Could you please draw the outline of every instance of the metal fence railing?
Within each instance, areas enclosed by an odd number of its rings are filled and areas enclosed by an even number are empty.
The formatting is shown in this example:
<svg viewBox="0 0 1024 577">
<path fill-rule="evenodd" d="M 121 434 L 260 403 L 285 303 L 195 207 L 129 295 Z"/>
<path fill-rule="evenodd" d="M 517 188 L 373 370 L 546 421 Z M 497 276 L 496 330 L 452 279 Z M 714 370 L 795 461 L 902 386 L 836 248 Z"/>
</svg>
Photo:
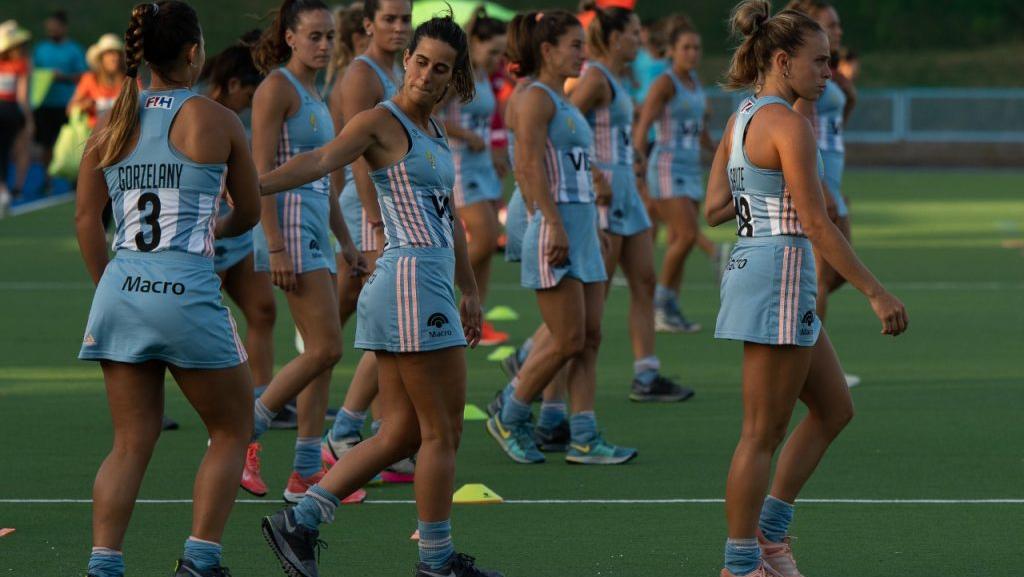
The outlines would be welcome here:
<svg viewBox="0 0 1024 577">
<path fill-rule="evenodd" d="M 1024 89 L 915 88 L 911 89 L 866 89 L 858 92 L 858 103 L 844 132 L 848 142 L 871 143 L 916 142 L 985 143 L 1024 143 Z M 710 124 L 716 137 L 720 136 L 723 127 L 744 96 L 715 89 L 708 92 L 713 113 Z"/>
</svg>

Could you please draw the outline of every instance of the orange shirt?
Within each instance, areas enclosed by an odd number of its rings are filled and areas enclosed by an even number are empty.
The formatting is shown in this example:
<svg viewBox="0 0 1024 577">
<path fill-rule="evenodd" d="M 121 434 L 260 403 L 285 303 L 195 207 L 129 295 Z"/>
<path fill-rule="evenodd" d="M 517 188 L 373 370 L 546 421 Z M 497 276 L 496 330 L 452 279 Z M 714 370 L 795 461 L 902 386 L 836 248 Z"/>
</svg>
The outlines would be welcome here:
<svg viewBox="0 0 1024 577">
<path fill-rule="evenodd" d="M 23 58 L 12 60 L 0 60 L 0 100 L 10 102 L 17 102 L 17 88 L 19 79 L 28 75 L 29 69 L 29 64 L 27 59 Z"/>
<path fill-rule="evenodd" d="M 90 127 L 94 127 L 99 116 L 109 112 L 112 108 L 122 88 L 122 83 L 118 82 L 111 86 L 101 84 L 95 73 L 87 72 L 81 77 L 71 101 L 74 102 L 84 98 L 88 98 L 93 101 L 93 105 L 83 111 L 87 114 Z"/>
</svg>

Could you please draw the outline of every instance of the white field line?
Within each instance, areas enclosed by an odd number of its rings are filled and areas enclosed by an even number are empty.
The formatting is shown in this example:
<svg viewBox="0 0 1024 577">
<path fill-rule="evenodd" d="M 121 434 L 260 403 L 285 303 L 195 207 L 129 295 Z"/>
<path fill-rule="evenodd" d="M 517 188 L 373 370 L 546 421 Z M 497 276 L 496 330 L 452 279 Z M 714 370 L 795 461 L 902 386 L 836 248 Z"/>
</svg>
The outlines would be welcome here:
<svg viewBox="0 0 1024 577">
<path fill-rule="evenodd" d="M 25 203 L 11 208 L 9 212 L 11 216 L 17 216 L 26 214 L 68 202 L 71 202 L 75 196 L 74 192 L 68 192 L 62 194 L 41 198 L 37 200 Z"/>
<path fill-rule="evenodd" d="M 987 291 L 1020 290 L 1024 289 L 1024 282 L 1004 281 L 982 281 L 972 282 L 950 281 L 930 281 L 914 282 L 890 282 L 886 285 L 893 290 L 920 291 Z M 78 291 L 93 290 L 95 286 L 87 282 L 45 281 L 0 281 L 0 291 Z M 511 283 L 493 283 L 490 289 L 505 292 L 515 292 L 527 290 L 517 284 Z M 719 290 L 719 285 L 712 283 L 686 283 L 687 290 Z"/>
<path fill-rule="evenodd" d="M 851 505 L 1024 505 L 1024 498 L 986 499 L 870 499 L 848 498 L 810 498 L 798 500 L 800 504 Z M 503 503 L 517 505 L 686 505 L 723 504 L 725 499 L 717 498 L 669 498 L 665 499 L 507 499 Z M 90 504 L 92 499 L 0 499 L 0 504 L 27 505 Z M 138 499 L 137 504 L 167 505 L 192 504 L 192 499 Z M 371 500 L 364 501 L 364 505 L 411 505 L 416 503 L 412 500 Z M 270 499 L 238 499 L 236 503 L 247 504 L 280 505 L 277 501 Z"/>
</svg>

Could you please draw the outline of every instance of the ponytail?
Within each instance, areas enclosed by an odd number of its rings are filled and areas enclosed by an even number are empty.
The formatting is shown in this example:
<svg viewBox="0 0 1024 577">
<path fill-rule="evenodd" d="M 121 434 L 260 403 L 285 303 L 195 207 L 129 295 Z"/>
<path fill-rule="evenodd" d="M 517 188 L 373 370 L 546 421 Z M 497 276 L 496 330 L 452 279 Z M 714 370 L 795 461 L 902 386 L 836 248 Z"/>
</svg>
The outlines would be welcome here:
<svg viewBox="0 0 1024 577">
<path fill-rule="evenodd" d="M 508 30 L 506 23 L 488 15 L 485 5 L 480 5 L 475 10 L 471 18 L 464 28 L 471 39 L 487 42 L 493 38 L 507 34 Z"/>
<path fill-rule="evenodd" d="M 132 9 L 129 25 L 125 33 L 125 53 L 126 75 L 119 95 L 111 111 L 108 123 L 97 135 L 96 145 L 100 156 L 99 167 L 104 168 L 110 166 L 121 156 L 139 123 L 139 101 L 138 72 L 144 60 L 156 74 L 163 76 L 177 63 L 183 49 L 191 44 L 199 44 L 202 39 L 198 18 L 191 6 L 181 0 L 162 0 L 158 2 L 139 4 Z"/>
<path fill-rule="evenodd" d="M 733 35 L 743 40 L 733 55 L 730 67 L 722 84 L 725 89 L 733 90 L 758 89 L 771 67 L 772 56 L 778 49 L 792 55 L 804 44 L 805 34 L 812 32 L 824 33 L 823 29 L 809 16 L 803 12 L 788 9 L 772 16 L 770 3 L 766 0 L 744 0 L 733 9 L 730 21 L 730 28 Z"/>
<path fill-rule="evenodd" d="M 265 74 L 271 71 L 275 67 L 287 61 L 291 55 L 291 50 L 285 41 L 286 31 L 296 29 L 300 15 L 306 11 L 323 10 L 327 11 L 329 7 L 321 0 L 284 0 L 278 10 L 274 14 L 274 19 L 270 26 L 265 30 L 260 40 L 253 48 L 253 60 L 259 70 Z"/>
<path fill-rule="evenodd" d="M 558 9 L 549 11 L 538 11 L 517 14 L 509 25 L 507 55 L 510 62 L 515 68 L 515 72 L 519 77 L 534 76 L 539 72 L 542 62 L 541 46 L 545 43 L 555 45 L 560 37 L 573 27 L 582 26 L 576 16 L 564 10 Z"/>
<path fill-rule="evenodd" d="M 612 32 L 624 32 L 634 16 L 634 11 L 625 8 L 617 7 L 602 8 L 598 6 L 595 0 L 584 0 L 580 6 L 580 12 L 592 12 L 594 16 L 586 29 L 586 40 L 590 58 L 606 56 L 610 51 L 609 44 Z"/>
<path fill-rule="evenodd" d="M 334 24 L 336 32 L 336 38 L 330 63 L 327 68 L 325 82 L 325 86 L 330 86 L 334 78 L 339 76 L 348 66 L 356 55 L 354 36 L 358 34 L 364 35 L 366 31 L 363 27 L 364 11 L 363 3 L 355 2 L 346 7 L 339 7 L 334 10 Z"/>
</svg>

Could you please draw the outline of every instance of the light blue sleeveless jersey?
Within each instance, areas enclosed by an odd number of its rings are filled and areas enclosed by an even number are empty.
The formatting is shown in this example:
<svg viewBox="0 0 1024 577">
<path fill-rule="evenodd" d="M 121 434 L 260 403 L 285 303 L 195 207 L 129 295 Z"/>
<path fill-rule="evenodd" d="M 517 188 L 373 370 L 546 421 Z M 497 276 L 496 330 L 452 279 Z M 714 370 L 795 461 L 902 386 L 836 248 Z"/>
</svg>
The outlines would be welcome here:
<svg viewBox="0 0 1024 577">
<path fill-rule="evenodd" d="M 804 236 L 797 214 L 781 170 L 766 169 L 755 166 L 748 159 L 745 150 L 745 136 L 749 123 L 760 109 L 769 104 L 780 104 L 792 109 L 789 103 L 778 97 L 747 98 L 740 106 L 736 114 L 731 133 L 731 148 L 728 163 L 729 182 L 736 210 L 737 237 Z M 819 175 L 822 171 L 821 159 L 818 155 Z"/>
<path fill-rule="evenodd" d="M 221 179 L 225 171 L 225 164 L 202 164 L 191 161 L 173 148 L 169 141 L 170 127 L 182 105 L 196 94 L 187 89 L 155 92 L 144 91 L 140 96 L 140 127 L 138 143 L 133 151 L 121 161 L 103 169 L 112 205 L 116 229 L 112 249 L 145 252 L 177 251 L 209 257 L 214 255 L 214 216 L 218 210 Z"/>
<path fill-rule="evenodd" d="M 471 102 L 463 104 L 455 97 L 444 109 L 441 116 L 446 120 L 472 132 L 485 143 L 485 149 L 473 152 L 463 140 L 451 139 L 450 143 L 455 170 L 454 201 L 459 208 L 481 202 L 501 199 L 502 186 L 494 167 L 491 149 L 492 131 L 492 122 L 497 104 L 493 89 L 488 79 L 475 81 L 475 97 Z"/>
<path fill-rule="evenodd" d="M 803 232 L 781 171 L 764 169 L 753 165 L 745 154 L 744 137 L 751 120 L 760 109 L 771 104 L 790 105 L 778 96 L 744 100 L 736 114 L 731 135 L 731 147 L 727 170 L 737 215 L 737 233 L 739 238 L 730 255 L 730 260 L 722 276 L 720 293 L 721 305 L 716 324 L 715 338 L 729 339 L 773 345 L 813 346 L 817 341 L 822 326 L 815 312 L 817 290 L 813 248 Z M 822 172 L 820 152 L 817 171 Z"/>
<path fill-rule="evenodd" d="M 376 239 L 366 213 L 359 198 L 351 170 L 351 166 L 346 166 L 344 170 L 344 184 L 339 197 L 339 204 L 349 232 L 357 248 L 362 251 L 368 251 L 377 250 Z M 373 70 L 382 86 L 383 90 L 383 96 L 382 101 L 390 100 L 397 93 L 402 76 L 402 70 L 396 66 L 392 72 L 393 76 L 388 74 L 370 58 L 364 55 L 359 55 L 355 59 L 369 66 Z M 396 78 L 399 84 L 391 79 Z"/>
<path fill-rule="evenodd" d="M 669 163 L 690 169 L 695 172 L 700 172 L 700 137 L 704 127 L 704 118 L 706 110 L 706 96 L 697 76 L 693 71 L 690 76 L 694 84 L 694 90 L 688 90 L 671 69 L 664 73 L 671 79 L 675 89 L 675 95 L 666 105 L 663 115 L 656 124 L 656 134 L 655 145 L 651 155 L 652 159 L 666 155 Z"/>
<path fill-rule="evenodd" d="M 634 106 L 632 100 L 622 83 L 601 63 L 593 61 L 587 65 L 600 71 L 610 84 L 613 94 L 612 102 L 607 106 L 590 111 L 587 115 L 587 119 L 594 132 L 594 142 L 595 160 L 600 168 L 608 171 L 614 165 L 632 167 L 633 161 L 633 149 L 631 137 L 634 115 Z"/>
<path fill-rule="evenodd" d="M 827 80 L 825 91 L 815 103 L 815 116 L 814 127 L 819 149 L 823 152 L 845 152 L 843 133 L 843 115 L 847 100 L 846 94 L 833 80 Z"/>
<path fill-rule="evenodd" d="M 419 352 L 466 345 L 454 293 L 454 220 L 451 206 L 455 172 L 450 149 L 439 126 L 431 119 L 430 123 L 440 136 L 428 134 L 412 122 L 392 100 L 378 105 L 388 110 L 401 124 L 409 137 L 409 149 L 406 155 L 394 165 L 371 172 L 383 218 L 386 241 L 383 254 L 377 261 L 375 270 L 361 291 L 357 310 L 356 347 L 367 350 L 384 350 L 396 353 Z"/>
<path fill-rule="evenodd" d="M 592 62 L 588 64 L 603 74 L 612 92 L 612 100 L 609 105 L 591 110 L 586 117 L 595 134 L 595 156 L 597 165 L 609 182 L 612 190 L 611 205 L 599 207 L 600 221 L 603 229 L 618 236 L 631 236 L 650 228 L 651 223 L 637 187 L 633 164 L 634 156 L 631 139 L 634 115 L 634 105 L 624 85 L 600 62 Z"/>
<path fill-rule="evenodd" d="M 299 110 L 285 121 L 282 128 L 275 165 L 280 166 L 296 155 L 322 147 L 334 139 L 334 124 L 324 99 L 314 97 L 287 68 L 282 67 L 278 70 L 286 77 L 300 96 L 301 104 Z M 329 176 L 324 176 L 319 179 L 301 186 L 291 192 L 312 193 L 324 195 L 329 194 Z"/>
<path fill-rule="evenodd" d="M 409 136 L 411 149 L 401 161 L 390 167 L 373 171 L 370 175 L 376 187 L 384 225 L 386 242 L 385 251 L 413 247 L 453 248 L 453 217 L 451 205 L 455 173 L 451 152 L 445 138 L 428 135 L 409 120 L 393 101 L 388 100 L 379 105 L 392 113 L 402 124 Z"/>
<path fill-rule="evenodd" d="M 139 138 L 134 150 L 118 163 L 103 169 L 116 223 L 114 246 L 116 255 L 107 265 L 94 294 L 79 359 L 134 363 L 157 361 L 187 369 L 221 369 L 245 363 L 247 356 L 228 309 L 222 305 L 219 279 L 214 271 L 214 227 L 225 164 L 202 164 L 191 161 L 169 143 L 171 124 L 185 102 L 197 95 L 189 89 L 143 92 L 140 97 Z"/>
<path fill-rule="evenodd" d="M 362 62 L 366 64 L 374 71 L 382 85 L 384 95 L 382 100 L 389 100 L 398 92 L 398 86 L 386 72 L 370 58 L 364 55 L 359 55 L 353 60 Z M 351 168 L 347 165 L 344 169 L 344 186 L 348 186 L 352 181 Z M 401 79 L 401 71 L 396 67 L 392 72 L 395 79 Z"/>
<path fill-rule="evenodd" d="M 538 88 L 546 92 L 555 104 L 556 110 L 548 125 L 545 155 L 545 164 L 549 189 L 556 203 L 594 203 L 595 195 L 590 168 L 593 143 L 593 132 L 582 113 L 574 106 L 546 85 L 538 81 L 531 84 L 529 88 Z"/>
<path fill-rule="evenodd" d="M 478 152 L 471 151 L 466 143 L 460 140 L 451 140 L 451 149 L 454 162 L 457 168 L 461 167 L 468 170 L 482 166 L 492 166 L 491 154 L 492 122 L 497 103 L 489 81 L 485 79 L 475 81 L 475 97 L 470 103 L 462 104 L 456 96 L 444 109 L 442 116 L 446 121 L 451 122 L 473 133 L 484 141 L 486 148 Z"/>
<path fill-rule="evenodd" d="M 336 267 L 329 223 L 329 176 L 324 176 L 314 181 L 275 196 L 279 224 L 286 249 L 292 260 L 294 272 L 300 274 L 325 268 L 334 273 Z M 300 98 L 300 109 L 283 123 L 276 158 L 276 166 L 280 166 L 296 155 L 322 147 L 334 138 L 333 122 L 325 102 L 309 93 L 291 72 L 282 67 L 278 69 L 293 86 Z M 254 269 L 261 272 L 270 270 L 270 254 L 265 233 L 261 224 L 254 229 Z"/>
</svg>

